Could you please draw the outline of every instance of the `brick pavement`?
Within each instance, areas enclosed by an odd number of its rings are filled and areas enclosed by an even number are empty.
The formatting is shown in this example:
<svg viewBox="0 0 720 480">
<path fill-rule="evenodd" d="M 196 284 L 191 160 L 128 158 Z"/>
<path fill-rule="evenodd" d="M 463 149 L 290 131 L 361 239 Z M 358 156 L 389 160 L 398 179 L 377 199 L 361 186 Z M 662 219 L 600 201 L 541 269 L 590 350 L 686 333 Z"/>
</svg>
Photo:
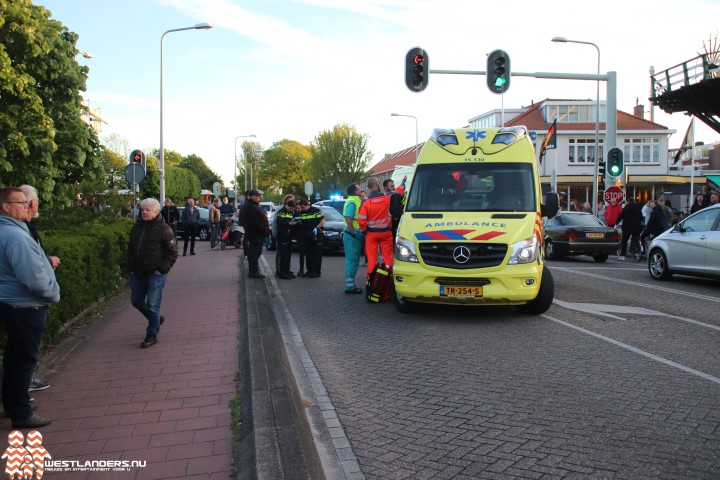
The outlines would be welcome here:
<svg viewBox="0 0 720 480">
<path fill-rule="evenodd" d="M 42 359 L 43 376 L 53 384 L 50 389 L 33 394 L 39 406 L 38 413 L 54 420 L 51 425 L 40 430 L 44 437 L 43 444 L 55 460 L 145 460 L 148 466 L 124 472 L 46 472 L 46 478 L 59 479 L 111 478 L 115 479 L 226 479 L 231 475 L 232 453 L 231 413 L 229 404 L 237 389 L 235 376 L 238 369 L 238 263 L 242 250 L 210 251 L 207 242 L 197 242 L 197 256 L 180 257 L 170 274 L 163 294 L 162 311 L 166 319 L 155 346 L 143 350 L 139 346 L 145 335 L 146 320 L 130 303 L 128 290 L 111 301 L 94 324 L 81 330 L 74 340 L 59 347 L 55 357 Z M 10 421 L 4 418 L 0 424 L 5 432 L 10 430 Z"/>
</svg>

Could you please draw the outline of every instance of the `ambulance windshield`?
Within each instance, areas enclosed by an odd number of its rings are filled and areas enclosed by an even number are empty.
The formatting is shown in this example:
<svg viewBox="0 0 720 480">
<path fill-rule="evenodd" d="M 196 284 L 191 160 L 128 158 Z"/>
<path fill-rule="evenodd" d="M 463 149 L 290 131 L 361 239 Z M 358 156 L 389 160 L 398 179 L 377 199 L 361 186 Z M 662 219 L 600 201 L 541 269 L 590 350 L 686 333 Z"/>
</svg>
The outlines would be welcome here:
<svg viewBox="0 0 720 480">
<path fill-rule="evenodd" d="M 536 203 L 532 165 L 523 163 L 439 163 L 441 164 L 418 164 L 413 180 L 405 211 L 414 212 L 441 212 L 454 211 L 477 212 L 536 212 Z"/>
</svg>

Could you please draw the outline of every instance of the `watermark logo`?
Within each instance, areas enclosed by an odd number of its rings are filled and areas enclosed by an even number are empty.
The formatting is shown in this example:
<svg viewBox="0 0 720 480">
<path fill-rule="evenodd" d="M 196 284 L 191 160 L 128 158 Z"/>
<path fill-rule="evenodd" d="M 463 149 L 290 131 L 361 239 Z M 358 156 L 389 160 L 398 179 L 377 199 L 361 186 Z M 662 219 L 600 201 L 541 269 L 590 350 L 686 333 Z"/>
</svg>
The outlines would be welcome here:
<svg viewBox="0 0 720 480">
<path fill-rule="evenodd" d="M 43 438 L 41 433 L 36 430 L 32 430 L 27 434 L 27 438 L 18 430 L 14 430 L 8 434 L 8 445 L 1 458 L 6 459 L 6 464 L 5 473 L 12 479 L 42 479 L 45 471 L 45 459 L 52 458 L 50 454 L 42 444 Z"/>
</svg>

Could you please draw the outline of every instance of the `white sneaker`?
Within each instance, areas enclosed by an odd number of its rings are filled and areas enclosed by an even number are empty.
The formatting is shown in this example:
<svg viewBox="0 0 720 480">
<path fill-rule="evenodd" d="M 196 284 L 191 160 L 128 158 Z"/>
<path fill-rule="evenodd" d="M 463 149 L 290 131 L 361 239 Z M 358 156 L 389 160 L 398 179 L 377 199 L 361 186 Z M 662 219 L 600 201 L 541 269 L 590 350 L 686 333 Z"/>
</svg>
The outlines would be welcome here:
<svg viewBox="0 0 720 480">
<path fill-rule="evenodd" d="M 618 256 L 618 261 L 624 261 L 626 260 L 625 256 Z"/>
</svg>

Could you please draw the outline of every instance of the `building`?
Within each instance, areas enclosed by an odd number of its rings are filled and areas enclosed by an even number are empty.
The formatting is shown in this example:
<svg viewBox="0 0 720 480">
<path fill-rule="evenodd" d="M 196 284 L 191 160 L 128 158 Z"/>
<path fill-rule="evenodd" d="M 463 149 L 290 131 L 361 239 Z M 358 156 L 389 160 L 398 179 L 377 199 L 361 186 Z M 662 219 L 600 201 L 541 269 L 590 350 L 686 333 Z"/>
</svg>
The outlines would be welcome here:
<svg viewBox="0 0 720 480">
<path fill-rule="evenodd" d="M 569 209 L 571 201 L 592 203 L 592 193 L 595 156 L 595 122 L 596 100 L 567 100 L 548 99 L 517 109 L 493 110 L 469 119 L 470 127 L 480 129 L 503 124 L 507 126 L 524 125 L 531 134 L 538 157 L 542 143 L 555 119 L 557 119 L 556 149 L 547 150 L 540 164 L 540 173 L 544 191 L 554 190 L 560 193 L 564 208 Z M 703 183 L 713 180 L 720 171 L 699 169 L 703 166 L 716 169 L 709 161 L 710 151 L 715 158 L 720 158 L 720 149 L 696 147 L 693 152 L 697 151 L 694 171 L 687 160 L 678 161 L 674 166 L 674 153 L 668 149 L 669 136 L 677 131 L 643 118 L 643 106 L 639 105 L 635 108 L 635 115 L 617 110 L 617 146 L 624 152 L 625 175 L 617 181 L 626 187 L 626 194 L 641 202 L 661 196 L 666 196 L 677 210 L 686 211 L 690 194 L 690 182 L 692 177 L 697 192 Z M 396 166 L 412 165 L 416 159 L 414 146 L 386 156 L 370 170 L 370 174 L 381 179 L 389 178 Z M 607 114 L 605 101 L 600 103 L 599 152 L 604 159 L 605 120 Z M 697 155 L 701 152 L 707 153 L 702 158 Z"/>
<path fill-rule="evenodd" d="M 81 119 L 90 126 L 97 134 L 101 133 L 102 129 L 102 123 L 108 124 L 101 116 L 101 109 L 98 107 L 91 107 L 89 100 L 83 98 L 82 102 L 81 113 Z"/>
</svg>

